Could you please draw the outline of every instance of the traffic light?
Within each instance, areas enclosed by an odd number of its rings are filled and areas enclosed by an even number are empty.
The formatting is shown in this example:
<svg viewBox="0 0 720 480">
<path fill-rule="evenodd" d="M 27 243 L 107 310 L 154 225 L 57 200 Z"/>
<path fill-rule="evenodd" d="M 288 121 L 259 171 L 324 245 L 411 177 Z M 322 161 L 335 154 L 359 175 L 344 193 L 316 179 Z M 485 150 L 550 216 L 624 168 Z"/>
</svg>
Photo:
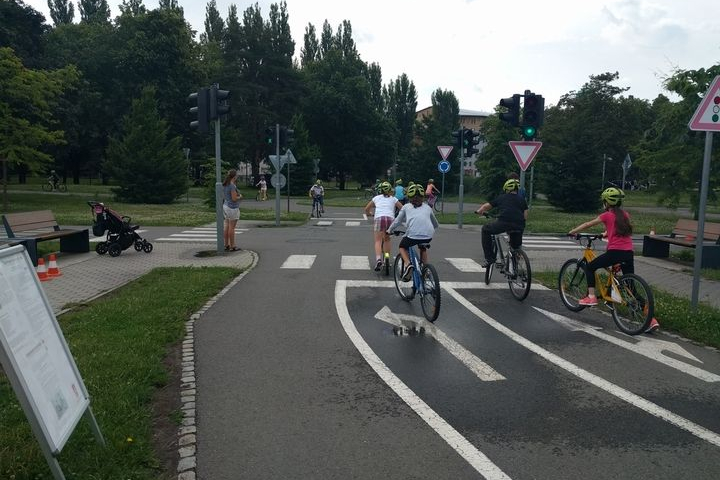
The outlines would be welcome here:
<svg viewBox="0 0 720 480">
<path fill-rule="evenodd" d="M 472 157 L 474 154 L 479 153 L 479 149 L 475 147 L 480 143 L 479 137 L 480 133 L 471 129 L 466 129 L 464 132 L 464 137 L 465 157 Z"/>
<path fill-rule="evenodd" d="M 538 128 L 542 125 L 544 118 L 544 98 L 540 95 L 529 92 L 526 92 L 523 109 L 522 128 L 522 135 L 525 140 L 533 140 L 537 133 Z"/>
<path fill-rule="evenodd" d="M 462 153 L 462 151 L 464 139 L 463 134 L 464 136 L 464 128 L 460 129 L 452 132 L 452 137 L 453 135 L 454 141 L 453 146 L 457 148 L 460 153 Z"/>
<path fill-rule="evenodd" d="M 189 102 L 196 102 L 196 106 L 190 107 L 190 113 L 192 113 L 196 119 L 190 123 L 190 128 L 197 128 L 199 133 L 208 133 L 209 110 L 208 106 L 209 96 L 209 89 L 205 88 L 201 88 L 198 92 L 189 94 L 188 99 Z"/>
<path fill-rule="evenodd" d="M 292 145 L 294 141 L 294 130 L 284 126 L 280 126 L 280 147 L 286 149 Z"/>
<path fill-rule="evenodd" d="M 231 110 L 228 102 L 228 99 L 230 92 L 226 90 L 220 90 L 217 85 L 213 85 L 209 90 L 209 120 L 217 120 L 220 116 L 225 115 Z"/>
<path fill-rule="evenodd" d="M 521 95 L 515 93 L 512 97 L 504 98 L 500 100 L 499 106 L 507 109 L 507 112 L 502 112 L 498 115 L 500 120 L 506 122 L 515 127 L 519 126 L 520 117 L 519 113 L 520 107 L 520 99 Z"/>
<path fill-rule="evenodd" d="M 273 124 L 265 130 L 265 143 L 274 154 L 274 147 L 276 140 L 276 128 Z"/>
</svg>

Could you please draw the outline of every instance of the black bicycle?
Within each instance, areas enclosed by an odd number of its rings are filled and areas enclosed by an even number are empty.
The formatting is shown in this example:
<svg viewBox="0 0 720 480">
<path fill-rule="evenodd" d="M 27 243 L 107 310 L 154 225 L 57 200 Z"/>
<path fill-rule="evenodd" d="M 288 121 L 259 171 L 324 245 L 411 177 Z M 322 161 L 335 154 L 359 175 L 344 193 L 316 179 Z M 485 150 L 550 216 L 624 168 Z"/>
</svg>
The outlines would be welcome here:
<svg viewBox="0 0 720 480">
<path fill-rule="evenodd" d="M 401 298 L 409 302 L 419 293 L 421 306 L 425 318 L 432 323 L 438 318 L 441 304 L 441 292 L 439 278 L 437 271 L 433 265 L 423 263 L 420 256 L 416 250 L 416 246 L 408 248 L 410 263 L 413 267 L 412 278 L 406 281 L 402 278 L 405 266 L 402 256 L 398 253 L 394 262 L 394 279 L 396 288 Z M 431 244 L 418 244 L 417 248 L 428 249 Z M 394 235 L 403 235 L 405 232 L 395 230 Z"/>
<path fill-rule="evenodd" d="M 517 233 L 522 234 L 522 231 L 509 231 L 504 234 L 491 235 L 492 239 L 493 250 L 492 254 L 496 261 L 488 266 L 485 270 L 485 284 L 490 284 L 493 271 L 497 268 L 506 277 L 511 293 L 517 300 L 522 301 L 528 296 L 531 286 L 531 268 L 529 258 L 520 245 L 516 248 L 512 247 L 509 241 L 509 235 Z M 487 218 L 492 218 L 486 213 L 482 214 Z"/>
<path fill-rule="evenodd" d="M 320 201 L 319 196 L 313 196 L 312 212 L 311 215 L 312 217 L 319 218 L 321 217 L 323 212 L 324 212 L 322 205 Z"/>
</svg>

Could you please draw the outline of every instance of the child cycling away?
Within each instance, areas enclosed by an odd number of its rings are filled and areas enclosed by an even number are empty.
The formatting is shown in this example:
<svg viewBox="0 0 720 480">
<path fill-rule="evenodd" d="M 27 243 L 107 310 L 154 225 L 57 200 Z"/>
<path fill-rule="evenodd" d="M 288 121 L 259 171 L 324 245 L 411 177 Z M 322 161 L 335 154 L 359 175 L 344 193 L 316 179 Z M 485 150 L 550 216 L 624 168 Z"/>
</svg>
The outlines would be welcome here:
<svg viewBox="0 0 720 480">
<path fill-rule="evenodd" d="M 508 232 L 511 247 L 518 248 L 522 245 L 522 233 L 525 227 L 528 213 L 528 206 L 525 198 L 518 193 L 520 185 L 519 180 L 510 178 L 503 185 L 503 193 L 490 202 L 483 203 L 475 213 L 482 215 L 493 208 L 499 209 L 499 214 L 496 220 L 483 226 L 481 234 L 483 251 L 485 260 L 482 266 L 486 268 L 495 261 L 493 250 L 492 235 Z"/>
<path fill-rule="evenodd" d="M 398 215 L 387 230 L 389 235 L 404 222 L 406 226 L 406 231 L 399 245 L 399 250 L 405 266 L 402 277 L 402 281 L 411 281 L 413 266 L 410 262 L 408 250 L 412 245 L 430 243 L 439 224 L 431 207 L 424 202 L 425 192 L 422 185 L 414 184 L 409 186 L 406 192 L 409 202 L 403 206 Z M 420 249 L 420 255 L 423 263 L 428 263 L 428 254 L 426 249 Z"/>
<path fill-rule="evenodd" d="M 58 189 L 58 186 L 60 181 L 60 177 L 57 175 L 55 170 L 51 170 L 51 172 L 48 178 L 49 183 L 53 186 L 53 189 Z"/>
<path fill-rule="evenodd" d="M 310 198 L 311 198 L 319 203 L 319 211 L 324 214 L 324 206 L 323 202 L 324 196 L 324 188 L 322 185 L 322 181 L 318 179 L 312 187 L 310 188 L 309 193 Z"/>
<path fill-rule="evenodd" d="M 375 215 L 373 230 L 374 238 L 374 247 L 376 259 L 374 271 L 380 271 L 383 263 L 382 256 L 385 253 L 389 254 L 391 250 L 391 241 L 387 231 L 395 216 L 395 210 L 403 207 L 397 199 L 392 195 L 393 189 L 389 182 L 381 182 L 379 187 L 381 194 L 377 195 L 370 200 L 364 210 L 366 215 Z"/>
<path fill-rule="evenodd" d="M 632 226 L 629 214 L 622 209 L 622 203 L 625 193 L 620 189 L 611 187 L 604 190 L 601 195 L 601 199 L 605 211 L 597 217 L 576 227 L 569 231 L 569 235 L 574 235 L 586 229 L 602 223 L 605 227 L 603 235 L 608 241 L 606 252 L 598 256 L 586 265 L 586 276 L 588 288 L 588 295 L 578 301 L 579 305 L 588 306 L 594 306 L 598 303 L 595 291 L 595 273 L 597 269 L 609 267 L 616 264 L 620 264 L 623 274 L 634 273 L 634 256 L 632 238 Z M 653 319 L 647 331 L 653 331 L 660 327 L 656 319 Z"/>
<path fill-rule="evenodd" d="M 434 179 L 430 178 L 428 182 L 425 192 L 425 196 L 427 197 L 427 202 L 430 207 L 434 207 L 437 197 L 440 192 L 434 185 Z"/>
</svg>

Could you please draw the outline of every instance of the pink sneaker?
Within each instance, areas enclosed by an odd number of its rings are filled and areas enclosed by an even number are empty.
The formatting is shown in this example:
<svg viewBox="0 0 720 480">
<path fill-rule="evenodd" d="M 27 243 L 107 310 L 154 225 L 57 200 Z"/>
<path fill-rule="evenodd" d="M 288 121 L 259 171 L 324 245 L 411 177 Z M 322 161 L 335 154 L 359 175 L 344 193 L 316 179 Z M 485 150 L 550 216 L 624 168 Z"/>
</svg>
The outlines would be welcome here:
<svg viewBox="0 0 720 480">
<path fill-rule="evenodd" d="M 595 296 L 588 296 L 579 300 L 578 304 L 582 306 L 595 306 L 598 304 L 597 299 Z"/>
<path fill-rule="evenodd" d="M 656 331 L 659 327 L 659 322 L 654 318 L 652 318 L 650 324 L 646 330 L 645 333 L 648 333 Z"/>
</svg>

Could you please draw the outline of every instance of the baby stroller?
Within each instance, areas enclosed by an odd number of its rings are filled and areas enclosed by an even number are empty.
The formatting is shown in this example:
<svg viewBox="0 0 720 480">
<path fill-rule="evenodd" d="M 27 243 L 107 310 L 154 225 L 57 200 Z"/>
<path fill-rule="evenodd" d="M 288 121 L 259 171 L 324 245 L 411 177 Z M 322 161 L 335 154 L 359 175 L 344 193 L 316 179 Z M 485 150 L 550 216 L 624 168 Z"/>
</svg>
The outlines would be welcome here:
<svg viewBox="0 0 720 480">
<path fill-rule="evenodd" d="M 106 241 L 99 242 L 96 246 L 96 252 L 101 255 L 108 253 L 112 257 L 116 257 L 120 255 L 122 250 L 129 248 L 132 244 L 136 251 L 152 252 L 153 244 L 140 237 L 136 231 L 140 227 L 137 225 L 130 225 L 131 218 L 127 216 L 122 216 L 116 212 L 108 208 L 102 202 L 88 201 L 88 205 L 91 207 L 94 217 L 94 222 L 92 228 L 94 236 L 101 236 L 107 231 Z"/>
</svg>

